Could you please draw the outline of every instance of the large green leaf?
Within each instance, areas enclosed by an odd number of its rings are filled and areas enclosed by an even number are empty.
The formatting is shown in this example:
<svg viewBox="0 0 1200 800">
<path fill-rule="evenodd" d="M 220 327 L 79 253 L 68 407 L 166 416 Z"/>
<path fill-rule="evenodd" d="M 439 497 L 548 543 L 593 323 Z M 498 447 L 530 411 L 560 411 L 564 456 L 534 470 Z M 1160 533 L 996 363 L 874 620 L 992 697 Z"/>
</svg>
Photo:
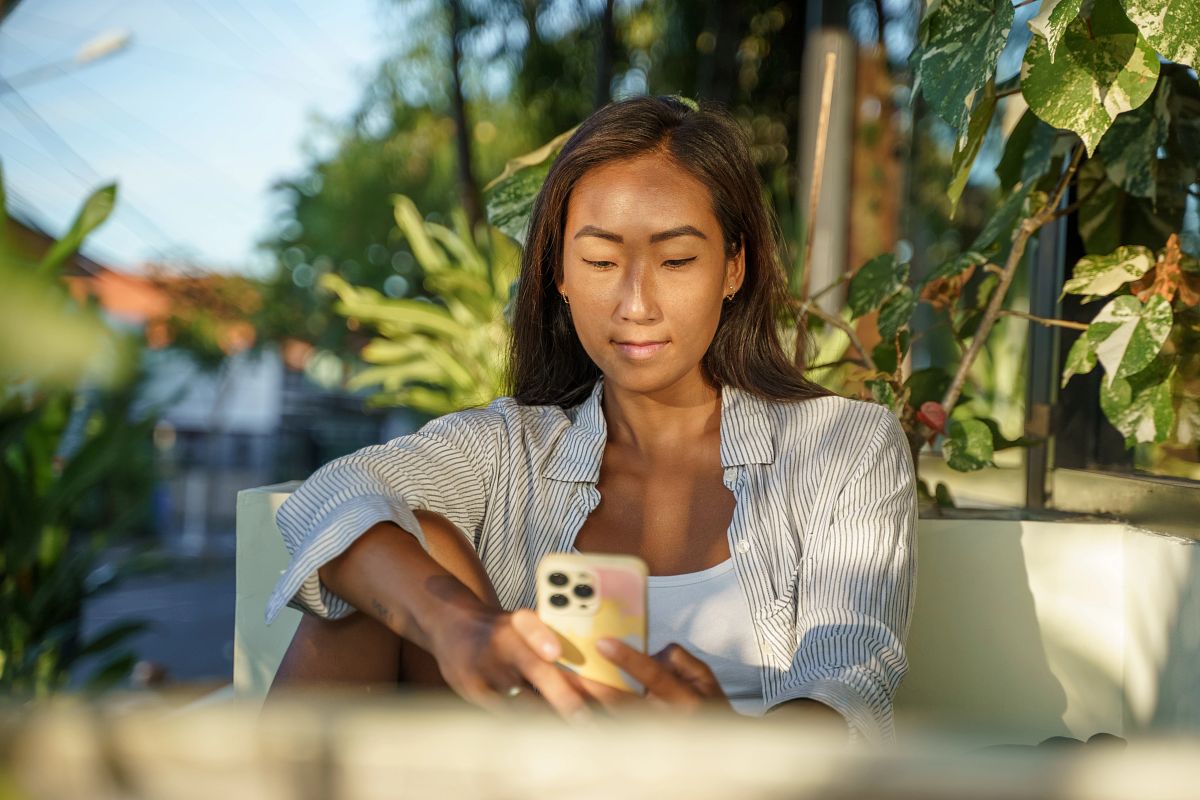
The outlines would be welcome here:
<svg viewBox="0 0 1200 800">
<path fill-rule="evenodd" d="M 1107 255 L 1082 257 L 1075 265 L 1072 277 L 1064 283 L 1062 295 L 1075 294 L 1091 296 L 1086 301 L 1111 294 L 1125 284 L 1141 277 L 1155 265 L 1155 254 L 1147 248 L 1138 246 L 1124 246 Z"/>
<path fill-rule="evenodd" d="M 37 267 L 38 274 L 42 276 L 56 275 L 63 262 L 78 250 L 86 237 L 109 217 L 115 204 L 117 189 L 115 184 L 109 184 L 93 192 L 84 202 L 67 232 L 51 247 Z"/>
<path fill-rule="evenodd" d="M 1046 173 L 1051 164 L 1056 133 L 1055 129 L 1040 119 L 1027 108 L 1006 141 L 1002 157 L 996 168 L 996 172 L 1004 189 L 1008 191 L 1019 183 L 1030 186 Z"/>
<path fill-rule="evenodd" d="M 1168 60 L 1200 69 L 1200 4 L 1195 0 L 1124 0 L 1125 13 L 1139 29 L 1147 41 Z"/>
<path fill-rule="evenodd" d="M 1118 115 L 1142 104 L 1152 93 L 1159 71 L 1159 62 L 1153 49 L 1124 14 L 1118 0 L 1096 0 L 1090 18 L 1079 17 L 1070 22 L 1053 58 L 1046 39 L 1035 35 L 1026 51 L 1021 70 L 1022 93 L 1034 113 L 1051 125 L 1073 131 L 1080 136 L 1090 154 Z"/>
<path fill-rule="evenodd" d="M 948 427 L 948 435 L 943 444 L 943 453 L 948 466 L 958 471 L 973 471 L 982 469 L 992 463 L 994 445 L 992 432 L 986 424 L 977 419 L 951 420 Z"/>
<path fill-rule="evenodd" d="M 994 81 L 989 79 L 985 85 L 982 94 L 971 112 L 966 129 L 959 134 L 952 157 L 951 179 L 947 192 L 950 203 L 950 215 L 954 215 L 974 162 L 989 128 L 996 108 L 997 101 Z"/>
<path fill-rule="evenodd" d="M 1159 357 L 1145 369 L 1126 378 L 1117 378 L 1101 386 L 1100 405 L 1107 418 L 1126 438 L 1126 444 L 1131 447 L 1137 443 L 1164 442 L 1169 436 L 1176 419 L 1172 388 L 1175 371 L 1170 359 Z"/>
<path fill-rule="evenodd" d="M 1045 39 L 1051 58 L 1055 57 L 1058 45 L 1069 26 L 1079 14 L 1083 0 L 1042 0 L 1038 14 L 1030 20 L 1028 24 L 1033 33 Z"/>
<path fill-rule="evenodd" d="M 486 213 L 490 223 L 523 246 L 533 203 L 555 158 L 576 128 L 561 134 L 531 153 L 509 160 L 501 174 L 484 187 Z"/>
<path fill-rule="evenodd" d="M 994 73 L 998 57 L 1006 42 L 1014 16 L 1011 0 L 944 0 L 930 6 L 921 22 L 918 51 L 914 53 L 917 85 L 937 114 L 958 132 L 964 129 L 977 96 Z"/>
<path fill-rule="evenodd" d="M 1092 341 L 1097 358 L 1104 367 L 1107 375 L 1106 383 L 1111 385 L 1113 380 L 1130 376 L 1146 368 L 1157 356 L 1170 333 L 1173 317 L 1170 304 L 1156 293 L 1144 304 L 1135 296 L 1123 295 L 1114 299 L 1102 309 L 1090 324 L 1084 335 Z"/>
<path fill-rule="evenodd" d="M 1097 149 L 1097 156 L 1105 163 L 1108 179 L 1129 194 L 1149 198 L 1156 197 L 1158 152 L 1167 143 L 1170 125 L 1170 81 L 1160 80 L 1153 100 L 1118 116 L 1103 137 Z"/>
<path fill-rule="evenodd" d="M 851 279 L 847 293 L 847 303 L 852 313 L 852 318 L 858 318 L 878 308 L 891 296 L 901 289 L 908 277 L 909 267 L 908 262 L 899 262 L 893 253 L 884 253 L 870 260 L 861 266 Z"/>
</svg>

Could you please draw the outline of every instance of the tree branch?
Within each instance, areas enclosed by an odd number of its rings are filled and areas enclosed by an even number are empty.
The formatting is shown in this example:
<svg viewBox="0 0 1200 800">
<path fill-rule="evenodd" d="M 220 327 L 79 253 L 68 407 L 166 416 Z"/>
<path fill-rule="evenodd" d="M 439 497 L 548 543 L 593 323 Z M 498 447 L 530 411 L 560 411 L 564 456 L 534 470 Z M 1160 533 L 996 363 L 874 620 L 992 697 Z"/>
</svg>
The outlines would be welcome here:
<svg viewBox="0 0 1200 800">
<path fill-rule="evenodd" d="M 1005 263 L 999 284 L 992 294 L 986 311 L 968 349 L 961 359 L 955 375 L 942 400 L 941 404 L 948 418 L 960 395 L 969 370 L 983 347 L 1002 309 L 1002 305 L 1030 239 L 1047 222 L 1052 219 L 1066 189 L 1078 169 L 1084 154 L 1084 148 L 1081 144 L 1076 148 L 1070 164 L 1061 177 L 1046 205 L 1031 217 L 1022 220 Z"/>
<path fill-rule="evenodd" d="M 1047 326 L 1054 326 L 1067 328 L 1084 331 L 1088 330 L 1089 324 L 1063 320 L 1042 318 L 1031 314 L 1015 310 L 1003 309 L 999 312 L 1001 316 L 1009 316 L 1022 318 L 1037 323 Z"/>
<path fill-rule="evenodd" d="M 840 329 L 846 333 L 852 344 L 861 355 L 866 367 L 873 371 L 878 370 L 869 352 L 863 345 L 854 327 L 838 316 L 830 314 L 813 302 L 800 302 L 800 309 L 803 314 L 811 313 L 826 322 Z"/>
</svg>

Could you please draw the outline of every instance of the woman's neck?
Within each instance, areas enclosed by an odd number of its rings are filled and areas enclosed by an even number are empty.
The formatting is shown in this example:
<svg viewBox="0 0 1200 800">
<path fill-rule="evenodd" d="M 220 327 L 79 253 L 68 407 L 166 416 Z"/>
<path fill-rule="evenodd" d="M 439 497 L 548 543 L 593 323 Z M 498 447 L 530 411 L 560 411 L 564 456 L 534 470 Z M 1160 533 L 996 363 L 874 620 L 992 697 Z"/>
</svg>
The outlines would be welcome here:
<svg viewBox="0 0 1200 800">
<path fill-rule="evenodd" d="M 709 385 L 697 375 L 694 380 L 685 380 L 653 394 L 630 391 L 605 380 L 602 406 L 607 426 L 609 443 L 628 449 L 638 456 L 652 460 L 679 450 L 681 443 L 698 443 L 720 434 L 721 394 L 719 389 Z"/>
</svg>

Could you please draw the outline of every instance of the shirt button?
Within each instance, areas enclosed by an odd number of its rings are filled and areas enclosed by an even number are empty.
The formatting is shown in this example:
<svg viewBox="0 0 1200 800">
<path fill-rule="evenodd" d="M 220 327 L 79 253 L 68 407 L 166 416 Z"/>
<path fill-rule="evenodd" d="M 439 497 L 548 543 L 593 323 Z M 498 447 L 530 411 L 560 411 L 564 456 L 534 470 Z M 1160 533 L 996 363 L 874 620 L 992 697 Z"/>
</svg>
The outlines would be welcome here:
<svg viewBox="0 0 1200 800">
<path fill-rule="evenodd" d="M 750 544 L 746 539 L 742 539 L 737 542 L 736 546 L 736 550 L 739 554 L 743 554 L 747 552 L 750 548 Z"/>
</svg>

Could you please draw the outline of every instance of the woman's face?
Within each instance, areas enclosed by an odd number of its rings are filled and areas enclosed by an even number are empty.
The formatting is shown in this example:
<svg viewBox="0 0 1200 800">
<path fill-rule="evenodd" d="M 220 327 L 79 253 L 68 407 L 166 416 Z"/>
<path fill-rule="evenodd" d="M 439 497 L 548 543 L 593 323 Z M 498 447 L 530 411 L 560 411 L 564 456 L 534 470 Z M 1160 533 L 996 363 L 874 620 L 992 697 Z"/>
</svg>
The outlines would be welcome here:
<svg viewBox="0 0 1200 800">
<path fill-rule="evenodd" d="M 700 377 L 699 363 L 711 343 L 718 324 L 724 296 L 741 288 L 744 272 L 744 246 L 733 259 L 726 260 L 722 234 L 707 187 L 665 156 L 654 154 L 600 166 L 586 173 L 571 193 L 564 232 L 562 277 L 557 289 L 567 297 L 574 326 L 584 348 L 610 383 L 635 392 L 652 393 Z"/>
</svg>

